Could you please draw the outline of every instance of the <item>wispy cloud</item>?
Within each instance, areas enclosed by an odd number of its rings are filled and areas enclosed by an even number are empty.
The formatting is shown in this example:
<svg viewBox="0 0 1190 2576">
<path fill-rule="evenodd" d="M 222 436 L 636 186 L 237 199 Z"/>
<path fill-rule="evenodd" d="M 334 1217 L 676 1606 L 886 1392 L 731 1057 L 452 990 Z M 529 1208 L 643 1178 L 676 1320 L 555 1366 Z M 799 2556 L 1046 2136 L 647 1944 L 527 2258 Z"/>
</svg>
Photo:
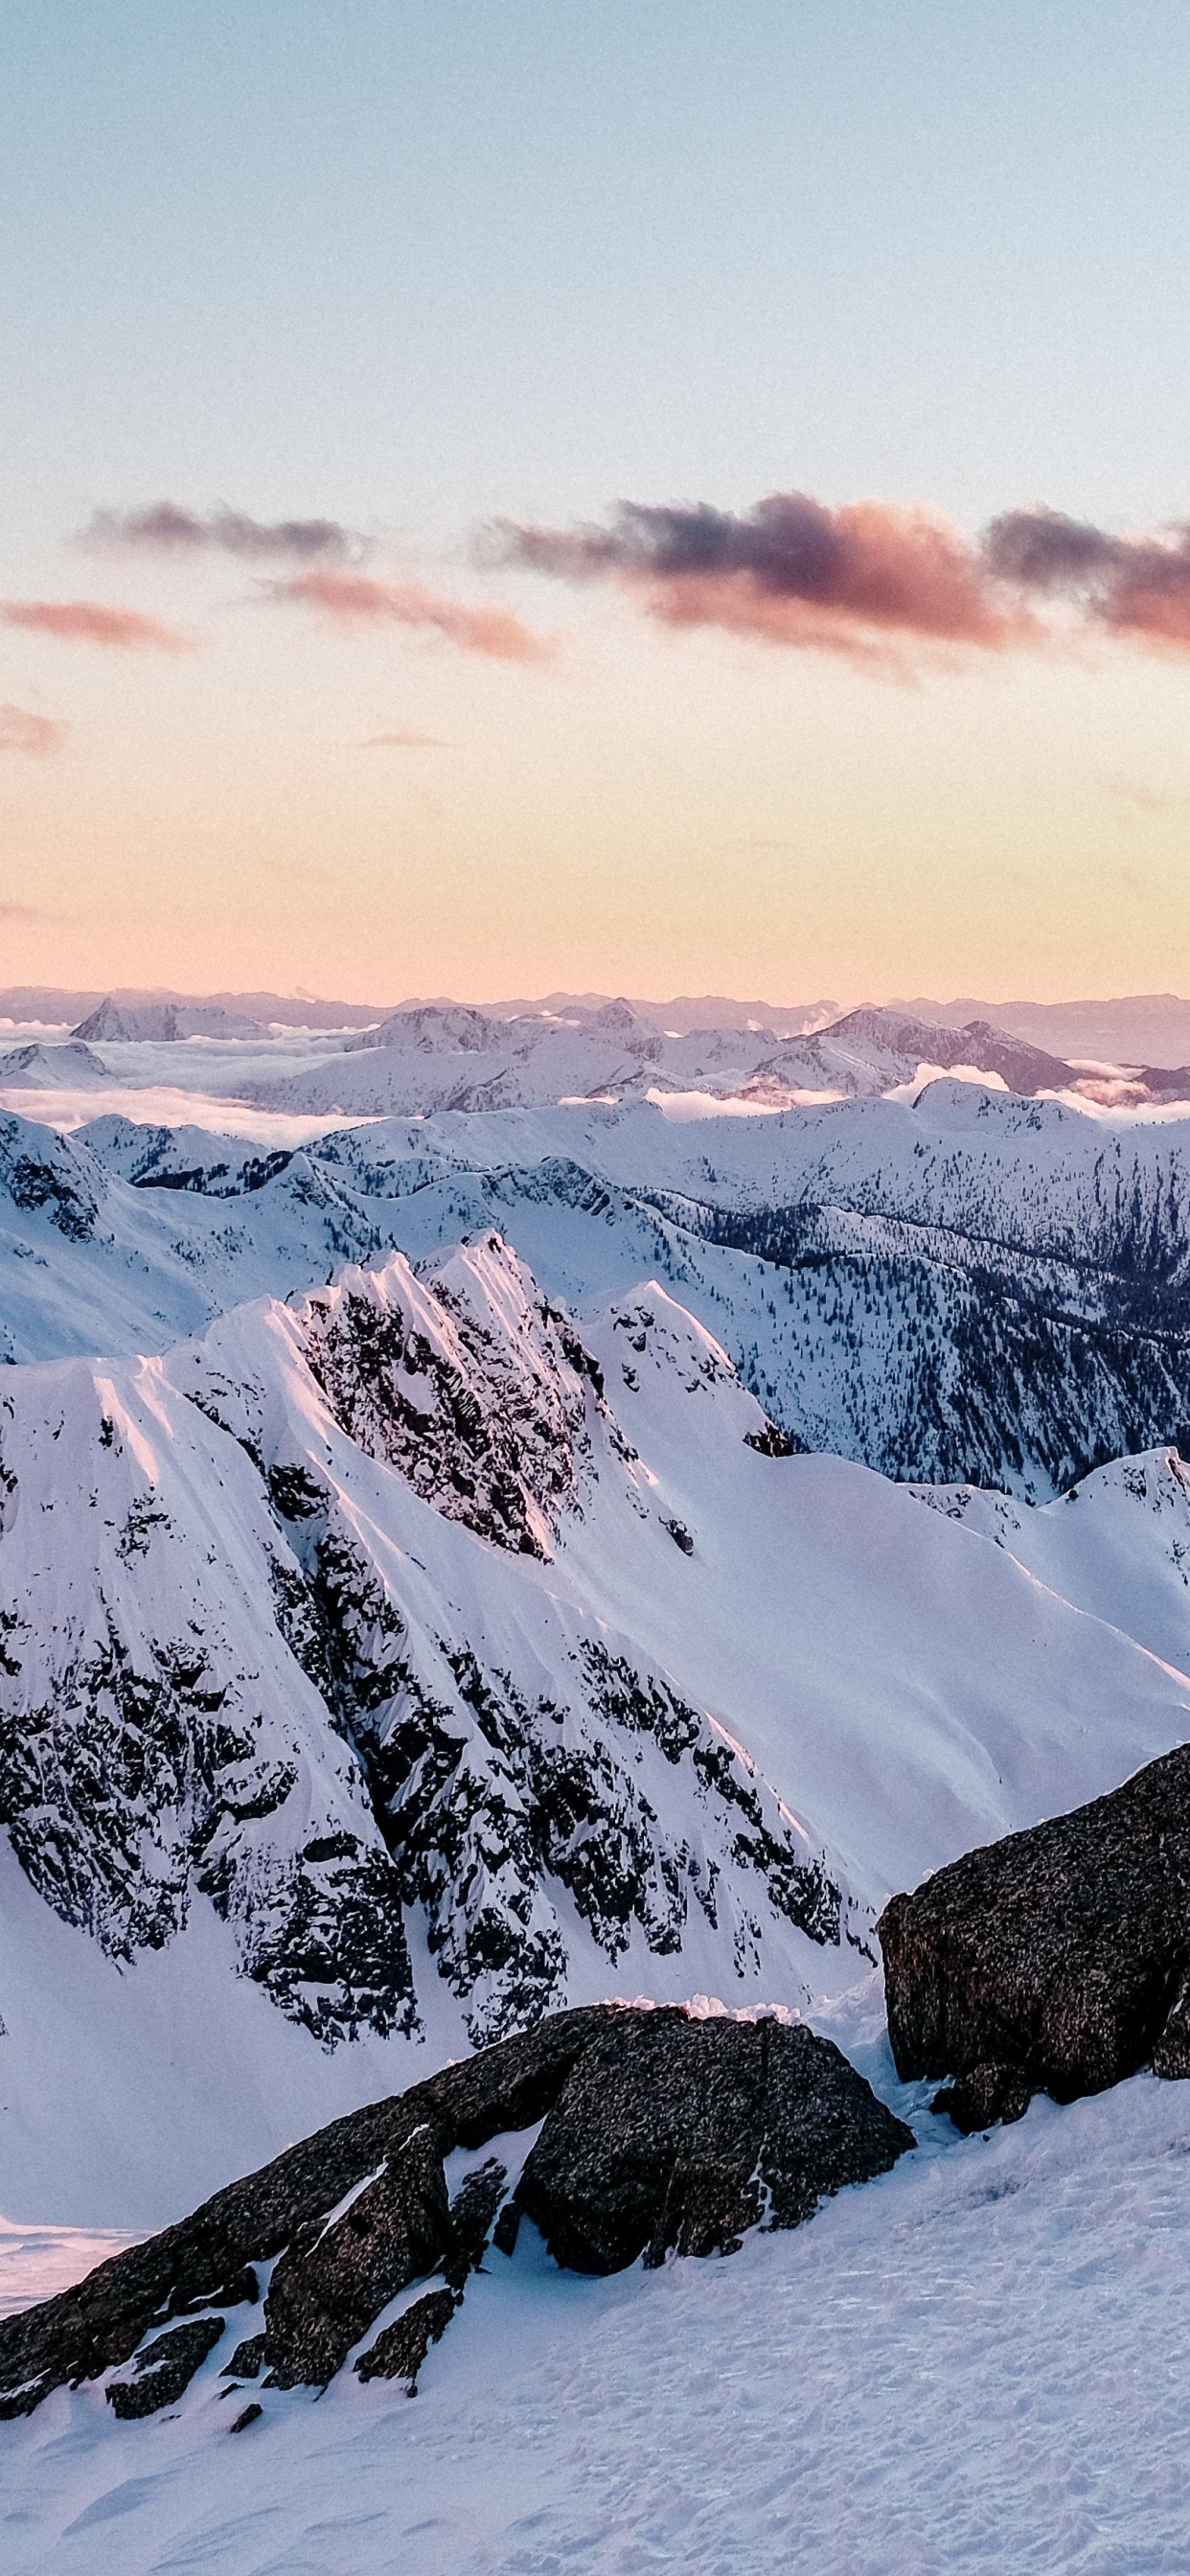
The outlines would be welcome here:
<svg viewBox="0 0 1190 2576">
<path fill-rule="evenodd" d="M 0 624 L 69 641 L 80 641 L 119 651 L 147 650 L 175 654 L 191 650 L 193 639 L 159 619 L 136 610 L 88 601 L 0 601 Z"/>
<path fill-rule="evenodd" d="M 930 512 L 865 501 L 830 509 L 804 493 L 771 494 L 740 515 L 704 503 L 658 507 L 623 502 L 608 526 L 561 530 L 497 522 L 481 545 L 484 557 L 549 573 L 575 583 L 611 577 L 640 597 L 649 615 L 676 627 L 716 626 L 781 645 L 829 651 L 856 661 L 889 664 L 903 647 L 1003 649 L 1033 637 L 1033 616 L 991 580 L 978 552 L 946 521 Z"/>
<path fill-rule="evenodd" d="M 388 623 L 436 631 L 461 649 L 498 660 L 537 664 L 550 658 L 555 648 L 511 613 L 498 607 L 461 603 L 431 591 L 415 580 L 389 582 L 326 566 L 267 583 L 267 596 L 277 603 L 307 606 L 345 633 Z"/>
<path fill-rule="evenodd" d="M 52 917 L 46 914 L 36 907 L 14 901 L 0 901 L 0 921 L 15 924 L 24 924 L 47 920 Z"/>
<path fill-rule="evenodd" d="M 398 727 L 367 738 L 361 748 L 393 748 L 410 749 L 443 748 L 449 747 L 442 738 L 409 728 Z"/>
<path fill-rule="evenodd" d="M 267 522 L 222 505 L 203 516 L 166 499 L 153 504 L 129 510 L 100 509 L 80 534 L 79 543 L 94 550 L 133 550 L 177 557 L 221 552 L 249 560 L 356 561 L 367 551 L 364 537 L 329 517 L 295 518 Z"/>
<path fill-rule="evenodd" d="M 1185 795 L 1153 788 L 1141 781 L 1132 780 L 1123 774 L 1115 773 L 1104 778 L 1102 782 L 1103 791 L 1114 798 L 1148 812 L 1160 812 L 1184 808 L 1190 801 Z"/>
<path fill-rule="evenodd" d="M 1190 524 L 1176 524 L 1156 535 L 1120 537 L 1046 507 L 1006 513 L 992 522 L 984 538 L 984 557 L 994 576 L 1025 594 L 1065 598 L 1092 626 L 1153 647 L 1182 652 L 1190 650 Z"/>
<path fill-rule="evenodd" d="M 13 704 L 0 704 L 0 754 L 15 753 L 35 758 L 46 758 L 54 755 L 63 747 L 70 730 L 66 722 L 23 709 Z"/>
</svg>

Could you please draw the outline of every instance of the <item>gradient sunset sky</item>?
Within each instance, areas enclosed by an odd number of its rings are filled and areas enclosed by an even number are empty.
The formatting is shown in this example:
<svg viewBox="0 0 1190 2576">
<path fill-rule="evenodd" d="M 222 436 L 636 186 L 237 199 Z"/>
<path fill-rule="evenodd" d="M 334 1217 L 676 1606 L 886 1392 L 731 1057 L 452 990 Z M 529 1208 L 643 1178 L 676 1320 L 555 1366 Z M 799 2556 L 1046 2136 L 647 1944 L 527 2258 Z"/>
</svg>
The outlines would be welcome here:
<svg viewBox="0 0 1190 2576">
<path fill-rule="evenodd" d="M 732 992 L 783 1000 L 1190 990 L 1190 13 L 1183 0 L 963 6 L 944 0 L 124 0 L 6 0 L 0 46 L 0 982 L 271 987 L 387 1002 L 415 993 Z"/>
</svg>

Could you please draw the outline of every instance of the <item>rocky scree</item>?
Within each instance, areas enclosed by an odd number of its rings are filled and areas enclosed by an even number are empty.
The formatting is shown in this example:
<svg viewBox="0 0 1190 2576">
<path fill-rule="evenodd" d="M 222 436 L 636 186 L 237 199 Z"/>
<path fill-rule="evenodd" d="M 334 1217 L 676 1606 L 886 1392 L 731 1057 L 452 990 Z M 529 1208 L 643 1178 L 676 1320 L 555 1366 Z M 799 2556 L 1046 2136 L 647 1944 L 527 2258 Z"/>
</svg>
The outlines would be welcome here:
<svg viewBox="0 0 1190 2576">
<path fill-rule="evenodd" d="M 257 2266 L 273 2265 L 260 2323 L 238 2337 L 223 2379 L 260 2379 L 266 2387 L 326 2386 L 394 2300 L 421 2281 L 425 2290 L 383 2326 L 354 2364 L 361 2377 L 396 2376 L 412 2388 L 427 2353 L 444 2332 L 492 2238 L 511 2256 L 521 2214 L 534 2220 L 560 2264 L 608 2274 L 640 2256 L 734 2251 L 749 2226 L 797 2226 L 840 2187 L 885 2173 L 915 2141 L 830 2041 L 778 2020 L 692 2019 L 684 2008 L 593 2005 L 561 2013 L 394 2097 L 339 2120 L 208 2202 L 190 2218 L 105 2263 L 75 2288 L 0 2324 L 0 2416 L 30 2413 L 53 2388 L 119 2371 L 105 2392 L 119 2415 L 143 2415 L 175 2402 L 227 2331 L 227 2309 L 260 2311 Z M 449 2199 L 443 2158 L 545 2120 L 513 2192 L 496 2158 L 475 2167 Z"/>
</svg>

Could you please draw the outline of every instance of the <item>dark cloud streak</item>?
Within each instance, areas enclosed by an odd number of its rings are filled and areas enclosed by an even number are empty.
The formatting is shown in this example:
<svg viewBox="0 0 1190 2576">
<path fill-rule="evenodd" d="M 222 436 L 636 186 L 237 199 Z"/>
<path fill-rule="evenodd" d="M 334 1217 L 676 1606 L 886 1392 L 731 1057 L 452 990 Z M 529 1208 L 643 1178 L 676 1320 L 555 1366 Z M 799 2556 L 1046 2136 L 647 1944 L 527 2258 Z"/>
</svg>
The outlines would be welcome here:
<svg viewBox="0 0 1190 2576">
<path fill-rule="evenodd" d="M 366 540 L 340 523 L 323 517 L 265 522 L 224 505 L 203 517 L 166 499 L 135 510 L 97 510 L 79 541 L 91 549 L 132 550 L 177 556 L 223 553 L 251 561 L 294 560 L 303 562 L 359 560 L 366 551 Z"/>
<path fill-rule="evenodd" d="M 1006 514 L 991 523 L 984 540 L 984 557 L 994 577 L 1015 584 L 1020 592 L 1064 597 L 1092 626 L 1152 648 L 1180 652 L 1190 650 L 1190 524 L 1176 523 L 1157 536 L 1120 537 L 1044 508 Z"/>
<path fill-rule="evenodd" d="M 1078 590 L 1108 572 L 1120 553 L 1120 544 L 1093 525 L 1047 508 L 1008 512 L 994 519 L 984 533 L 981 552 L 991 576 L 1028 590 L 1051 592 Z"/>
</svg>

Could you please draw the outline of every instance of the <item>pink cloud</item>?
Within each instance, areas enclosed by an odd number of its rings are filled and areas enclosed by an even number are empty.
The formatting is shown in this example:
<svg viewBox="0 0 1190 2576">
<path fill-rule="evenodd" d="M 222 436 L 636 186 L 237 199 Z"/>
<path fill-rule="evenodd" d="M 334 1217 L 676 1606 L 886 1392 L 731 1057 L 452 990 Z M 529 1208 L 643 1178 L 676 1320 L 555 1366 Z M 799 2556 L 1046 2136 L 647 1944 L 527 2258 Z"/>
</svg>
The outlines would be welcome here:
<svg viewBox="0 0 1190 2576">
<path fill-rule="evenodd" d="M 551 657 L 554 647 L 506 610 L 485 605 L 469 606 L 432 592 L 414 580 L 391 583 L 326 565 L 268 584 L 268 595 L 276 601 L 310 606 L 345 633 L 384 623 L 434 630 L 464 650 L 500 660 L 537 664 Z"/>
<path fill-rule="evenodd" d="M 148 650 L 174 654 L 192 649 L 192 639 L 156 618 L 135 610 L 82 600 L 64 601 L 0 601 L 0 623 L 25 631 L 44 634 L 70 641 L 81 641 L 120 651 Z"/>
<path fill-rule="evenodd" d="M 1027 607 L 996 584 L 978 553 L 948 522 L 926 510 L 862 501 L 831 509 L 800 492 L 769 495 L 744 514 L 730 513 L 703 503 L 664 507 L 622 504 L 609 528 L 547 529 L 499 524 L 487 546 L 500 559 L 576 582 L 611 577 L 640 597 L 649 615 L 676 627 L 714 626 L 788 647 L 829 651 L 863 663 L 897 664 L 905 648 L 1002 650 L 1039 639 L 1040 629 Z"/>
<path fill-rule="evenodd" d="M 1019 594 L 1062 599 L 1087 632 L 1101 631 L 1151 649 L 1190 652 L 1190 526 L 1179 523 L 1154 535 L 1122 537 L 1044 506 L 1002 514 L 986 530 L 982 550 L 991 571 L 1005 584 L 1013 584 Z"/>
<path fill-rule="evenodd" d="M 1000 514 L 974 543 L 934 512 L 865 500 L 830 508 L 801 492 L 769 494 L 744 513 L 732 513 L 703 502 L 660 506 L 622 503 L 607 524 L 556 528 L 497 523 L 481 550 L 487 559 L 543 572 L 573 583 L 610 580 L 633 593 L 651 617 L 675 627 L 716 627 L 788 647 L 829 652 L 862 664 L 896 669 L 966 650 L 1062 649 L 1097 636 L 1178 655 L 1190 653 L 1190 522 L 1125 537 L 1041 505 Z"/>
<path fill-rule="evenodd" d="M 11 752 L 37 758 L 50 757 L 61 749 L 69 735 L 69 727 L 65 722 L 25 710 L 12 704 L 0 704 L 0 754 Z"/>
</svg>

